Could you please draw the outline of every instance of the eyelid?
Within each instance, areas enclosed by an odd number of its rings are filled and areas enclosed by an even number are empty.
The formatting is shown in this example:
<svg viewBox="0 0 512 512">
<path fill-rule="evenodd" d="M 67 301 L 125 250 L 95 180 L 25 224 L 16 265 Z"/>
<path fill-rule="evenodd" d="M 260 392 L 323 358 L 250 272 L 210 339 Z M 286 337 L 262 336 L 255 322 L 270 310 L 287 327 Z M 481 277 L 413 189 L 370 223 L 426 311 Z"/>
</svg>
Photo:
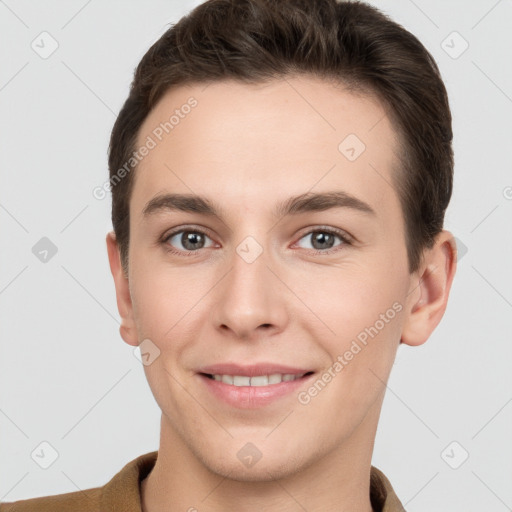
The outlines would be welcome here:
<svg viewBox="0 0 512 512">
<path fill-rule="evenodd" d="M 182 225 L 176 226 L 169 230 L 164 232 L 160 238 L 160 242 L 164 242 L 171 237 L 179 233 L 184 231 L 197 232 L 202 233 L 206 235 L 210 238 L 213 239 L 211 230 L 203 226 L 199 225 L 192 225 L 188 224 L 186 225 Z"/>
<path fill-rule="evenodd" d="M 345 230 L 331 226 L 327 225 L 318 225 L 314 226 L 310 226 L 306 227 L 298 239 L 300 239 L 309 234 L 316 232 L 323 232 L 323 231 L 331 233 L 346 239 L 351 243 L 356 241 L 356 238 L 349 233 Z"/>
</svg>

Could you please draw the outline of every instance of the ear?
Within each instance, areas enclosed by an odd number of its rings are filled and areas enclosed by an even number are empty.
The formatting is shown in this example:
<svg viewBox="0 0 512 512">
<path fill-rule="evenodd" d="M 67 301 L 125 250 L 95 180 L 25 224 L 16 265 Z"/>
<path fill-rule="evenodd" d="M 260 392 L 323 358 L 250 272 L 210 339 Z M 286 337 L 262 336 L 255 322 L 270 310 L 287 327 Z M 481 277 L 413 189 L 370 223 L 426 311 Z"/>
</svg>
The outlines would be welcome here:
<svg viewBox="0 0 512 512">
<path fill-rule="evenodd" d="M 456 269 L 457 255 L 457 249 L 455 239 L 449 231 L 443 230 L 436 238 L 435 245 L 424 253 L 424 258 L 420 270 L 414 274 L 411 284 L 410 299 L 407 305 L 407 316 L 402 333 L 401 342 L 408 345 L 415 346 L 423 344 L 429 337 L 441 320 L 446 309 L 449 293 Z"/>
<path fill-rule="evenodd" d="M 129 279 L 124 273 L 122 268 L 119 248 L 114 232 L 112 231 L 106 235 L 106 240 L 109 262 L 115 285 L 118 310 L 121 317 L 120 333 L 122 338 L 127 344 L 135 346 L 139 345 L 136 326 L 134 319 L 132 303 L 129 286 Z"/>
</svg>

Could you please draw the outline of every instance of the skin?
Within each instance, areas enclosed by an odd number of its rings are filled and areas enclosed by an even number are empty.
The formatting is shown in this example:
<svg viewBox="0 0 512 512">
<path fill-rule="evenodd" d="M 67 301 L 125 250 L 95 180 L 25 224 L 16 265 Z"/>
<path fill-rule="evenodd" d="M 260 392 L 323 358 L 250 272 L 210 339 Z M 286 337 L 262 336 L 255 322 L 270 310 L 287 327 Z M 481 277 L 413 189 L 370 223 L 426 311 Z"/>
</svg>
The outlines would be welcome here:
<svg viewBox="0 0 512 512">
<path fill-rule="evenodd" d="M 425 342 L 443 317 L 456 267 L 456 248 L 451 232 L 440 232 L 432 249 L 426 251 L 419 271 L 408 274 L 403 214 L 396 193 L 390 184 L 397 148 L 396 134 L 380 102 L 368 96 L 353 94 L 318 79 L 298 76 L 252 86 L 229 81 L 182 86 L 168 92 L 150 113 L 139 132 L 138 145 L 193 95 L 199 103 L 139 164 L 130 205 L 129 276 L 122 273 L 118 248 L 113 231 L 105 238 L 121 319 L 120 336 L 133 347 L 148 338 L 158 347 L 161 355 L 143 369 L 162 413 L 159 455 L 154 469 L 142 483 L 142 508 L 146 512 L 195 508 L 201 512 L 278 510 L 283 511 L 372 511 L 369 496 L 370 466 L 377 426 L 387 382 L 400 342 L 415 347 Z M 229 361 L 245 364 L 267 361 L 314 369 L 320 375 L 348 350 L 358 334 L 374 324 L 396 302 L 403 307 L 307 405 L 299 403 L 296 392 L 258 410 L 243 410 L 223 404 L 211 396 L 196 372 L 199 366 Z M 278 218 L 271 213 L 276 204 L 300 193 L 344 190 L 369 204 L 376 212 L 375 217 L 345 207 Z M 204 195 L 223 206 L 222 218 L 197 213 L 163 211 L 145 220 L 141 212 L 148 201 L 162 192 Z M 342 230 L 354 237 L 350 245 L 334 237 L 335 252 L 323 254 L 311 233 L 324 227 Z M 173 227 L 201 228 L 208 233 L 195 252 L 182 245 L 181 235 L 159 242 Z M 358 135 L 367 149 L 352 163 L 337 148 L 349 133 Z M 248 236 L 252 236 L 264 250 L 253 263 L 246 262 L 235 249 Z M 241 463 L 236 453 L 249 441 L 263 454 L 252 468 Z M 180 254 L 169 253 L 165 247 L 175 248 Z"/>
</svg>

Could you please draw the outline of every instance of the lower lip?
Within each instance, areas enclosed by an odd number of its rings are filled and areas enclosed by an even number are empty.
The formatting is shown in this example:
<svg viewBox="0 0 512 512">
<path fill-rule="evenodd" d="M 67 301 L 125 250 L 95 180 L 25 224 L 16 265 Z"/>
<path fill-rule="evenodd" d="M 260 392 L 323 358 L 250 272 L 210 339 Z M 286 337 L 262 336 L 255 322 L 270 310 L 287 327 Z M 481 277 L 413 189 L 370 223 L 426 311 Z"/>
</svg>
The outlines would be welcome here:
<svg viewBox="0 0 512 512">
<path fill-rule="evenodd" d="M 298 389 L 311 379 L 315 375 L 314 373 L 291 381 L 286 381 L 276 384 L 265 386 L 236 386 L 212 379 L 203 374 L 198 374 L 201 379 L 212 394 L 229 405 L 235 407 L 243 409 L 253 409 L 263 407 L 285 396 L 289 395 Z"/>
</svg>

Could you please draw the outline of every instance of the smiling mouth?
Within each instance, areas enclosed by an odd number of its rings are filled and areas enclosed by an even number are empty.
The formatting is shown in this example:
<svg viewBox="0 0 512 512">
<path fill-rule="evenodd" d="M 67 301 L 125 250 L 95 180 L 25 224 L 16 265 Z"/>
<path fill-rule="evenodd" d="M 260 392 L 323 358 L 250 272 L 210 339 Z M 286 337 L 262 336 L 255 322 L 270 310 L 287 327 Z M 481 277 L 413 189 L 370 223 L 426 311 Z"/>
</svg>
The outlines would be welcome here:
<svg viewBox="0 0 512 512">
<path fill-rule="evenodd" d="M 293 374 L 275 373 L 273 374 L 252 376 L 252 377 L 239 375 L 217 374 L 200 373 L 209 379 L 225 383 L 226 384 L 238 387 L 257 387 L 270 386 L 301 379 L 309 376 L 313 374 L 313 370 L 299 375 Z"/>
</svg>

